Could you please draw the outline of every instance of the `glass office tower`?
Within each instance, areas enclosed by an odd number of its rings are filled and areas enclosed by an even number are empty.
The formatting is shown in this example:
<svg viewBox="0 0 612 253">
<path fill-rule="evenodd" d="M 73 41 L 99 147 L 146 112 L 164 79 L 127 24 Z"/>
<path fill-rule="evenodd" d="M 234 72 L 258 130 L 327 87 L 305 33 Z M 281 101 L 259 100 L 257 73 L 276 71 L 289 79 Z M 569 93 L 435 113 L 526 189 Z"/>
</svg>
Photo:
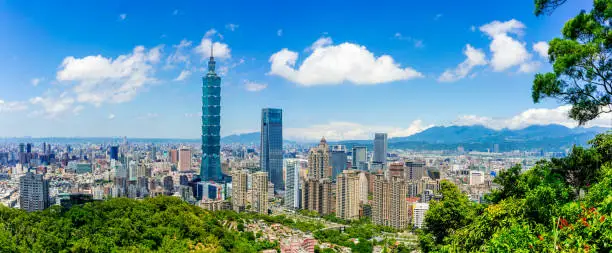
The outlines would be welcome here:
<svg viewBox="0 0 612 253">
<path fill-rule="evenodd" d="M 262 112 L 261 139 L 260 143 L 261 147 L 260 166 L 264 171 L 268 172 L 269 179 L 274 185 L 275 192 L 284 191 L 283 172 L 283 153 L 282 116 L 282 109 L 268 108 L 264 108 Z"/>
<path fill-rule="evenodd" d="M 220 162 L 220 98 L 221 78 L 215 72 L 215 61 L 211 51 L 211 56 L 208 63 L 208 74 L 203 78 L 202 113 L 202 154 L 200 176 L 203 181 L 220 181 L 222 178 Z"/>
</svg>

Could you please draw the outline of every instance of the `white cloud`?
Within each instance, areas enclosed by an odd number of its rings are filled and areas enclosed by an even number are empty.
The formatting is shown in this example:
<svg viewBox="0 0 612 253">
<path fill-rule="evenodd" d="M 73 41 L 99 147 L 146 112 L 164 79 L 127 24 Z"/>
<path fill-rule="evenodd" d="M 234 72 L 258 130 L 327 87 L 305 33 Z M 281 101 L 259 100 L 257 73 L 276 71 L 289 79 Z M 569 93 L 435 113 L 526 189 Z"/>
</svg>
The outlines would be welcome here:
<svg viewBox="0 0 612 253">
<path fill-rule="evenodd" d="M 403 40 L 407 41 L 412 42 L 415 48 L 423 48 L 424 46 L 423 40 L 416 39 L 411 37 L 406 37 L 401 34 L 402 33 L 397 32 L 394 34 L 394 38 L 399 40 Z"/>
<path fill-rule="evenodd" d="M 260 91 L 266 88 L 267 88 L 268 85 L 264 83 L 258 83 L 250 81 L 248 81 L 248 80 L 244 82 L 245 89 L 248 91 L 255 92 Z"/>
<path fill-rule="evenodd" d="M 519 68 L 519 72 L 526 73 L 532 73 L 538 70 L 541 65 L 541 63 L 537 61 L 529 61 L 531 62 L 526 62 L 521 64 Z"/>
<path fill-rule="evenodd" d="M 493 54 L 490 63 L 494 71 L 502 71 L 515 66 L 518 66 L 530 60 L 531 56 L 527 50 L 524 42 L 521 42 L 510 36 L 509 34 L 522 35 L 525 25 L 519 21 L 514 19 L 504 22 L 494 21 L 480 27 L 480 30 L 489 36 L 492 40 L 490 46 L 490 50 Z"/>
<path fill-rule="evenodd" d="M 328 46 L 334 43 L 330 37 L 321 37 L 312 44 L 306 51 L 313 51 L 319 48 Z"/>
<path fill-rule="evenodd" d="M 54 118 L 74 109 L 73 106 L 75 102 L 75 99 L 68 95 L 69 94 L 65 92 L 56 97 L 48 94 L 43 97 L 39 96 L 30 99 L 29 102 L 34 105 L 38 105 L 42 107 L 42 110 L 33 111 L 33 115 L 38 115 L 43 116 L 47 118 Z"/>
<path fill-rule="evenodd" d="M 179 14 L 179 10 L 177 9 L 175 9 L 172 14 L 173 15 L 178 15 Z"/>
<path fill-rule="evenodd" d="M 202 60 L 209 59 L 211 52 L 211 43 L 214 52 L 213 53 L 215 58 L 224 59 L 231 58 L 231 51 L 228 45 L 224 43 L 218 42 L 213 43 L 210 37 L 216 33 L 216 31 L 212 33 L 209 30 L 202 39 L 200 44 L 194 49 L 196 53 L 201 54 Z"/>
<path fill-rule="evenodd" d="M 127 18 L 127 14 L 123 13 L 119 15 L 119 19 L 121 20 L 125 20 Z"/>
<path fill-rule="evenodd" d="M 548 59 L 548 53 L 549 47 L 548 43 L 544 41 L 539 41 L 541 42 L 534 43 L 533 48 L 534 51 L 538 53 L 542 58 Z"/>
<path fill-rule="evenodd" d="M 495 118 L 472 115 L 461 115 L 452 125 L 482 125 L 489 128 L 498 130 L 503 128 L 514 129 L 521 129 L 533 125 L 541 125 L 556 124 L 563 125 L 567 127 L 575 127 L 578 125 L 576 121 L 569 118 L 570 105 L 566 105 L 555 108 L 549 109 L 544 108 L 534 109 L 529 109 L 509 118 Z M 608 113 L 609 114 L 603 114 L 598 118 L 587 123 L 587 126 L 591 126 L 612 127 L 612 114 Z"/>
<path fill-rule="evenodd" d="M 283 35 L 283 29 L 278 29 L 277 32 L 277 36 L 279 36 L 279 37 Z"/>
<path fill-rule="evenodd" d="M 108 118 L 109 120 L 113 120 L 116 116 L 115 115 L 111 113 L 112 114 L 109 114 Z"/>
<path fill-rule="evenodd" d="M 31 78 L 31 83 L 33 86 L 37 86 L 39 84 L 41 84 L 39 83 L 45 79 L 43 78 L 33 78 L 32 80 Z"/>
<path fill-rule="evenodd" d="M 284 130 L 284 134 L 288 139 L 300 141 L 313 141 L 320 140 L 323 136 L 328 140 L 359 140 L 372 139 L 375 132 L 384 132 L 388 133 L 389 137 L 400 137 L 412 135 L 433 126 L 434 125 L 424 125 L 421 120 L 415 120 L 407 127 L 374 126 L 364 125 L 358 123 L 348 122 L 332 122 L 325 124 L 312 125 L 308 127 L 292 128 L 287 128 Z"/>
<path fill-rule="evenodd" d="M 201 117 L 202 115 L 202 113 L 200 112 L 196 113 L 185 113 L 184 116 L 188 118 L 197 117 Z"/>
<path fill-rule="evenodd" d="M 145 114 L 140 116 L 137 118 L 143 120 L 148 119 L 153 119 L 158 117 L 159 115 L 156 113 L 147 113 Z"/>
<path fill-rule="evenodd" d="M 77 107 L 76 105 L 72 111 L 74 115 L 80 115 L 80 113 L 84 108 L 85 107 L 81 105 L 77 105 Z"/>
<path fill-rule="evenodd" d="M 474 32 L 476 31 L 476 28 L 473 24 L 470 28 L 471 31 Z"/>
<path fill-rule="evenodd" d="M 392 57 L 388 55 L 383 55 L 377 58 L 363 46 L 350 43 L 343 43 L 339 45 L 327 45 L 316 48 L 302 63 L 300 67 L 294 68 L 299 54 L 285 48 L 271 56 L 269 60 L 271 67 L 269 74 L 279 76 L 296 83 L 306 86 L 340 84 L 346 82 L 357 84 L 377 84 L 423 77 L 422 74 L 411 68 L 401 68 L 399 64 L 395 63 Z"/>
<path fill-rule="evenodd" d="M 182 39 L 178 45 L 173 45 L 174 51 L 167 57 L 166 62 L 166 68 L 170 68 L 174 67 L 175 64 L 185 63 L 186 66 L 190 65 L 190 56 L 187 51 L 191 47 L 192 43 L 193 42 L 186 39 Z"/>
<path fill-rule="evenodd" d="M 28 107 L 26 103 L 24 102 L 17 101 L 11 102 L 7 102 L 3 100 L 0 100 L 0 113 L 4 112 L 8 112 L 21 111 L 26 110 Z"/>
<path fill-rule="evenodd" d="M 228 24 L 224 27 L 227 27 L 225 28 L 231 31 L 235 31 L 238 27 L 239 29 L 239 25 L 230 23 L 231 24 Z"/>
<path fill-rule="evenodd" d="M 436 21 L 440 19 L 443 15 L 444 14 L 438 13 L 440 14 L 436 14 L 434 18 L 435 21 L 436 19 Z"/>
<path fill-rule="evenodd" d="M 190 76 L 191 75 L 191 71 L 187 70 L 182 70 L 178 76 L 173 80 L 176 81 L 180 81 L 184 80 Z"/>
<path fill-rule="evenodd" d="M 61 82 L 73 82 L 77 84 L 72 88 L 76 96 L 76 101 L 84 103 L 89 103 L 99 106 L 104 103 L 120 103 L 132 100 L 148 84 L 155 83 L 154 72 L 154 64 L 160 61 L 162 45 L 147 51 L 143 46 L 136 46 L 132 53 L 118 56 L 114 59 L 104 57 L 100 55 L 77 58 L 70 56 L 64 59 L 56 75 L 56 79 Z"/>
<path fill-rule="evenodd" d="M 438 79 L 438 81 L 443 82 L 453 82 L 465 78 L 470 72 L 473 68 L 477 66 L 486 65 L 487 63 L 484 52 L 482 50 L 474 48 L 471 45 L 467 44 L 464 50 L 464 54 L 466 55 L 466 59 L 461 63 L 454 69 L 447 69 Z"/>
</svg>

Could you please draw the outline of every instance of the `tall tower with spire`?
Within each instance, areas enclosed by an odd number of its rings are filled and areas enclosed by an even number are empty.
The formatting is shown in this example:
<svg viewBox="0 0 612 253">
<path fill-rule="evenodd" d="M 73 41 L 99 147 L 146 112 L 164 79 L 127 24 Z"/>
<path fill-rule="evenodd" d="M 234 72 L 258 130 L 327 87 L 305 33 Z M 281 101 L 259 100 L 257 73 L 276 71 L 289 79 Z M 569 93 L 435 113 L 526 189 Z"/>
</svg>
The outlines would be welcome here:
<svg viewBox="0 0 612 253">
<path fill-rule="evenodd" d="M 202 155 L 200 172 L 200 176 L 203 181 L 220 181 L 222 177 L 220 159 L 220 103 L 221 96 L 220 92 L 221 84 L 221 78 L 215 72 L 215 61 L 213 56 L 212 43 L 211 41 L 211 55 L 208 64 L 208 72 L 204 78 L 203 76 L 202 97 Z"/>
</svg>

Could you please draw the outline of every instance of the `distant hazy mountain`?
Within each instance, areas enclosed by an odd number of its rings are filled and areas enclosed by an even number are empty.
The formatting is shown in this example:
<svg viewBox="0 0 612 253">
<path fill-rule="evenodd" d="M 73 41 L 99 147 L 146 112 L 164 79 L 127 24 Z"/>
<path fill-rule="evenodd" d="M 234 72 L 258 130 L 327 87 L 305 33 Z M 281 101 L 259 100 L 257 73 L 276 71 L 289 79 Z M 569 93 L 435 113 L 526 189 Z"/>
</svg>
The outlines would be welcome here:
<svg viewBox="0 0 612 253">
<path fill-rule="evenodd" d="M 489 148 L 492 152 L 496 143 L 501 151 L 518 150 L 531 150 L 562 151 L 574 145 L 584 145 L 597 134 L 609 130 L 609 128 L 594 127 L 590 128 L 570 128 L 560 125 L 535 125 L 516 130 L 505 129 L 499 130 L 491 129 L 480 125 L 472 126 L 443 126 L 433 127 L 411 136 L 390 138 L 389 143 L 390 148 L 425 150 L 448 150 L 455 149 L 459 146 L 463 146 L 465 150 L 485 151 Z M 259 144 L 260 138 L 259 132 L 227 136 L 220 139 L 224 143 Z M 342 144 L 351 147 L 357 145 L 368 146 L 371 150 L 372 140 L 345 140 L 337 142 L 330 142 L 330 144 Z M 286 143 L 294 141 L 285 140 Z"/>
<path fill-rule="evenodd" d="M 227 144 L 233 143 L 248 144 L 259 144 L 260 140 L 260 133 L 258 132 L 252 132 L 254 133 L 235 134 L 224 137 L 221 138 L 221 142 Z"/>
</svg>

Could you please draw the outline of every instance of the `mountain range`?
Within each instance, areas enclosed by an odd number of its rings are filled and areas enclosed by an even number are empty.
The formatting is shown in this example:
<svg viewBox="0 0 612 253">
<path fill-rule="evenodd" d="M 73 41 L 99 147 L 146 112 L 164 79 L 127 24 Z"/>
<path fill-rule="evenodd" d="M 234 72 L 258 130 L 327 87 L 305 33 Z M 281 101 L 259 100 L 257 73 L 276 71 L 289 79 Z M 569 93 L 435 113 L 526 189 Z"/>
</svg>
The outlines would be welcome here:
<svg viewBox="0 0 612 253">
<path fill-rule="evenodd" d="M 388 140 L 389 148 L 423 150 L 452 150 L 460 146 L 467 150 L 482 151 L 493 150 L 497 143 L 500 152 L 515 150 L 529 150 L 562 151 L 575 145 L 586 145 L 588 140 L 592 139 L 597 134 L 611 129 L 598 127 L 585 128 L 581 127 L 571 128 L 560 125 L 534 125 L 521 129 L 512 130 L 508 129 L 494 130 L 481 125 L 473 126 L 442 126 L 432 127 L 416 134 L 404 137 L 395 137 Z M 258 145 L 260 140 L 259 132 L 227 136 L 220 139 L 224 143 L 236 143 Z M 330 144 L 340 144 L 348 146 L 363 145 L 371 148 L 372 140 L 343 140 L 345 141 L 330 142 Z M 289 139 L 284 142 L 294 142 Z"/>
</svg>

